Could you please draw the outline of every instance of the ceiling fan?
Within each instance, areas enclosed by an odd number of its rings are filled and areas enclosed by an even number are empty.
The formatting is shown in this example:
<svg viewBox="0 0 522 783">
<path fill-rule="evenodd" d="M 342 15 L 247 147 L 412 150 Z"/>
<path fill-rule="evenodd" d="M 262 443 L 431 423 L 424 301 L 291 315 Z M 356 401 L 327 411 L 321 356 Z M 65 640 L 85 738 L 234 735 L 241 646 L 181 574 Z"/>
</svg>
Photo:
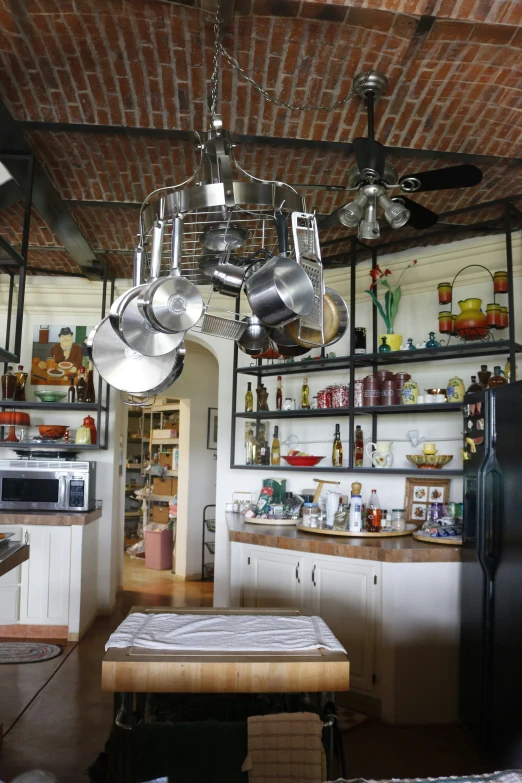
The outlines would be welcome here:
<svg viewBox="0 0 522 783">
<path fill-rule="evenodd" d="M 322 230 L 341 224 L 350 227 L 358 227 L 358 237 L 362 239 L 375 239 L 381 236 L 377 213 L 378 207 L 382 209 L 386 220 L 392 228 L 400 228 L 407 224 L 416 229 L 424 229 L 432 226 L 439 220 L 436 213 L 402 194 L 407 194 L 475 186 L 482 180 L 482 171 L 474 165 L 464 164 L 416 173 L 400 178 L 396 169 L 386 159 L 386 147 L 374 139 L 374 102 L 386 91 L 387 77 L 376 71 L 367 72 L 354 77 L 353 92 L 366 102 L 368 129 L 368 137 L 355 138 L 352 145 L 356 163 L 348 172 L 348 190 L 357 190 L 358 194 L 353 201 L 344 205 L 321 221 L 319 225 Z M 392 197 L 387 192 L 398 188 L 402 193 Z"/>
</svg>

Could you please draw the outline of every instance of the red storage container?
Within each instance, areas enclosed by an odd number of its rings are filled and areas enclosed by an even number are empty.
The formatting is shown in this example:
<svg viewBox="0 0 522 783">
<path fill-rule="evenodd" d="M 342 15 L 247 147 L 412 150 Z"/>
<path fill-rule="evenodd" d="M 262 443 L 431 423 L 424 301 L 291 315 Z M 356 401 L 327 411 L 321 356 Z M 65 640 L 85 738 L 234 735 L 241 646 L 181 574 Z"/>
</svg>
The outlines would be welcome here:
<svg viewBox="0 0 522 783">
<path fill-rule="evenodd" d="M 173 534 L 172 530 L 163 529 L 161 530 L 151 530 L 145 529 L 145 559 L 146 567 L 155 570 L 171 570 L 173 559 Z"/>
</svg>

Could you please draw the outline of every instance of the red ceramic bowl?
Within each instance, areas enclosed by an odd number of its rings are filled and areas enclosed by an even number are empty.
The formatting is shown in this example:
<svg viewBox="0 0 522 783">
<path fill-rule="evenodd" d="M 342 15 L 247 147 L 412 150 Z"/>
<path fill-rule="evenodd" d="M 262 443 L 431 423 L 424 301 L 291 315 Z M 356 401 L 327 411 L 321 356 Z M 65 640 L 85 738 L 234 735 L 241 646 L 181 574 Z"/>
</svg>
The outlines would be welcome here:
<svg viewBox="0 0 522 783">
<path fill-rule="evenodd" d="M 40 434 L 43 438 L 52 439 L 61 439 L 64 435 L 67 429 L 67 426 L 55 425 L 39 425 L 38 427 Z"/>
<path fill-rule="evenodd" d="M 282 458 L 288 462 L 291 466 L 300 467 L 311 467 L 317 465 L 321 460 L 325 458 L 324 456 L 282 456 Z"/>
</svg>

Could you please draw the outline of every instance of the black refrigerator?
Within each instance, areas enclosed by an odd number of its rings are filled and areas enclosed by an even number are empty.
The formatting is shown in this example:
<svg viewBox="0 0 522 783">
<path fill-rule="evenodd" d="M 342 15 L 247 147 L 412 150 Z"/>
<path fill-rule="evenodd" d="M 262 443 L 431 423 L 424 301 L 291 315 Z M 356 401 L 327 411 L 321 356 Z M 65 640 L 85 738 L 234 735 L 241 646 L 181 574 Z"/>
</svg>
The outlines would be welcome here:
<svg viewBox="0 0 522 783">
<path fill-rule="evenodd" d="M 522 768 L 522 381 L 489 390 L 465 395 L 464 407 L 464 512 L 459 699 L 460 717 L 471 729 L 498 769 Z"/>
</svg>

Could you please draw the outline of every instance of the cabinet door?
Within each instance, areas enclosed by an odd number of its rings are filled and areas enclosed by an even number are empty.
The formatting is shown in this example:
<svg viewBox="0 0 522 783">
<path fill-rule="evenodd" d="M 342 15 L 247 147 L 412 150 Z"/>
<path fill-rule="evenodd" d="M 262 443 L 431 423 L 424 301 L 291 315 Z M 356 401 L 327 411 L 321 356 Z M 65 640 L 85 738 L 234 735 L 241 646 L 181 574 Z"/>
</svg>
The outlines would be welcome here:
<svg viewBox="0 0 522 783">
<path fill-rule="evenodd" d="M 279 550 L 261 547 L 246 547 L 244 563 L 244 583 L 245 587 L 244 600 L 244 606 L 263 608 L 303 608 L 303 557 L 296 553 L 283 553 Z"/>
<path fill-rule="evenodd" d="M 20 613 L 20 594 L 21 572 L 21 566 L 17 566 L 0 578 L 0 624 L 13 624 L 18 622 Z M 2 525 L 0 531 L 4 533 L 12 533 L 14 534 L 10 541 L 14 543 L 22 541 L 22 529 L 19 525 L 10 527 Z"/>
<path fill-rule="evenodd" d="M 31 558 L 22 565 L 22 587 L 20 621 L 26 624 L 49 625 L 68 625 L 71 531 L 69 527 L 31 526 L 25 528 L 28 532 Z"/>
<path fill-rule="evenodd" d="M 342 558 L 332 558 L 311 556 L 311 613 L 323 619 L 346 649 L 350 663 L 350 689 L 372 694 L 375 670 L 375 629 L 379 590 L 376 579 L 381 566 L 372 563 L 355 564 Z"/>
</svg>

